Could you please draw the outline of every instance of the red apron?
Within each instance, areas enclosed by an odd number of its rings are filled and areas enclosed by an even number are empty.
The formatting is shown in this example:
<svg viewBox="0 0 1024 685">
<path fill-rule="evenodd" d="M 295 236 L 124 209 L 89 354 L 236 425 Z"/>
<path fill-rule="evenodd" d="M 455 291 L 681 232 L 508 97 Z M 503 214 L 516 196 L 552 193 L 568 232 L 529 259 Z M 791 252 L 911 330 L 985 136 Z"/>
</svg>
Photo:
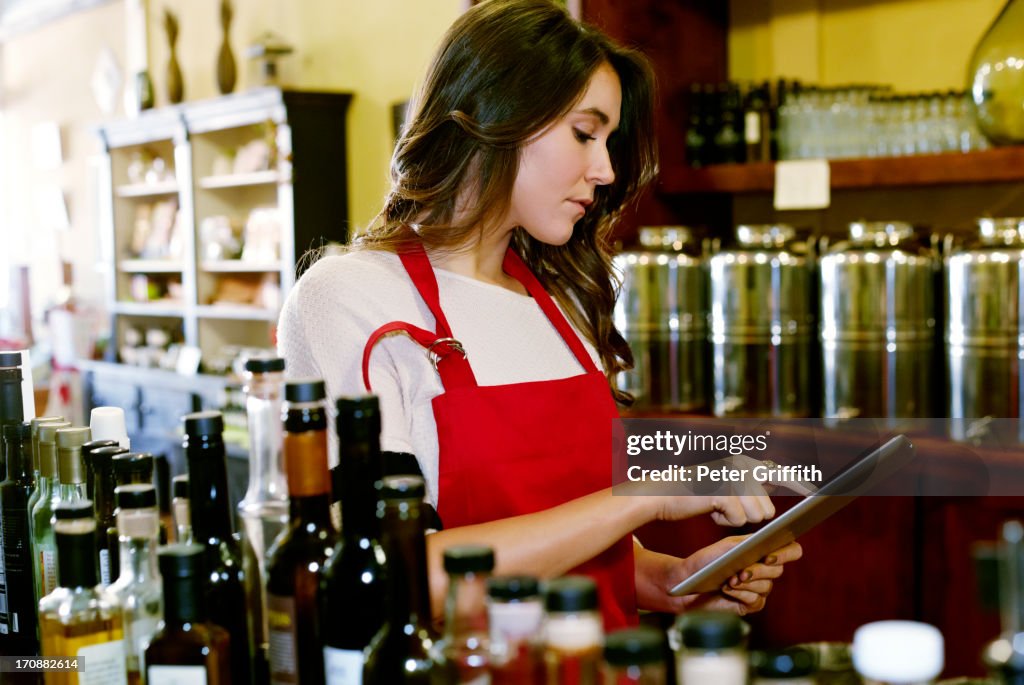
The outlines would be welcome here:
<svg viewBox="0 0 1024 685">
<path fill-rule="evenodd" d="M 362 368 L 365 387 L 370 390 L 369 361 L 372 348 L 383 334 L 403 331 L 427 349 L 446 391 L 432 400 L 439 441 L 439 513 L 446 529 L 476 524 L 545 510 L 612 485 L 612 419 L 619 417 L 605 375 L 599 370 L 561 312 L 528 267 L 510 247 L 503 262 L 504 271 L 522 283 L 567 344 L 586 373 L 566 379 L 479 387 L 460 343 L 455 338 L 440 306 L 437 282 L 425 250 L 419 245 L 399 256 L 414 285 L 436 319 L 437 331 L 429 331 L 404 322 L 391 322 L 374 331 L 364 349 Z M 597 582 L 605 627 L 608 631 L 637 623 L 632 537 L 627 536 L 612 544 L 610 548 L 571 572 L 589 575 Z"/>
</svg>

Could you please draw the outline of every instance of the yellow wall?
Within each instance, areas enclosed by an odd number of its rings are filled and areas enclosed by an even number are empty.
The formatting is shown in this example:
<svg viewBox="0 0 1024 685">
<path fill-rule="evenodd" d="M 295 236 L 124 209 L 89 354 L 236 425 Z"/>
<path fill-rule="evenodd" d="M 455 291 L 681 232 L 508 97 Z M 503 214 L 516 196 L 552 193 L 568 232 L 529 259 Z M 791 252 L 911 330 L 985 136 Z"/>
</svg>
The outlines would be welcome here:
<svg viewBox="0 0 1024 685">
<path fill-rule="evenodd" d="M 739 80 L 788 77 L 825 85 L 852 83 L 889 83 L 899 92 L 965 88 L 967 67 L 973 48 L 1003 6 L 1006 0 L 730 0 L 731 26 L 729 37 L 730 77 Z"/>
<path fill-rule="evenodd" d="M 59 20 L 2 44 L 0 71 L 3 115 L 0 143 L 0 245 L 12 245 L 9 253 L 0 256 L 0 271 L 6 259 L 31 265 L 34 308 L 38 313 L 59 282 L 58 254 L 74 265 L 76 295 L 87 301 L 98 302 L 102 299 L 102 279 L 95 267 L 99 257 L 94 195 L 89 186 L 87 164 L 99 147 L 91 129 L 105 118 L 93 99 L 89 82 L 101 50 L 109 46 L 125 68 L 124 0 L 115 0 Z M 282 81 L 295 88 L 352 91 L 355 95 L 348 118 L 350 221 L 361 229 L 375 216 L 387 187 L 388 164 L 392 142 L 390 106 L 409 96 L 445 30 L 464 8 L 465 0 L 236 0 L 230 41 L 240 70 L 236 92 L 255 83 L 255 71 L 244 55 L 246 45 L 269 28 L 297 49 L 280 63 Z M 180 26 L 177 50 L 188 100 L 216 97 L 215 67 L 220 38 L 218 0 L 150 0 L 149 55 L 158 106 L 166 103 L 165 73 L 169 53 L 163 27 L 163 8 L 171 8 L 178 16 Z M 60 123 L 64 140 L 64 165 L 59 171 L 37 172 L 31 169 L 29 137 L 33 125 L 43 120 Z M 59 184 L 66 193 L 72 229 L 58 234 L 41 229 L 32 198 L 36 186 Z"/>
</svg>

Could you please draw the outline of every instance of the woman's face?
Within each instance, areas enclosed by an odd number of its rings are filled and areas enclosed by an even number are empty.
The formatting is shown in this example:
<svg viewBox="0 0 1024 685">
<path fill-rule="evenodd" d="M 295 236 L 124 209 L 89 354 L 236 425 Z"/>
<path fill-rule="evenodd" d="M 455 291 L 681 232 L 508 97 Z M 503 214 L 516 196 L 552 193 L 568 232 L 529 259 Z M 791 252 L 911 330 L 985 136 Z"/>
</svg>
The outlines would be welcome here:
<svg viewBox="0 0 1024 685">
<path fill-rule="evenodd" d="M 527 143 L 521 150 L 518 173 L 513 188 L 507 224 L 523 227 L 534 239 L 547 244 L 561 245 L 569 240 L 576 222 L 582 218 L 593 199 L 596 186 L 609 184 L 615 179 L 607 146 L 608 138 L 618 127 L 621 107 L 621 86 L 616 72 L 606 62 L 595 71 L 582 97 L 569 113 Z"/>
</svg>

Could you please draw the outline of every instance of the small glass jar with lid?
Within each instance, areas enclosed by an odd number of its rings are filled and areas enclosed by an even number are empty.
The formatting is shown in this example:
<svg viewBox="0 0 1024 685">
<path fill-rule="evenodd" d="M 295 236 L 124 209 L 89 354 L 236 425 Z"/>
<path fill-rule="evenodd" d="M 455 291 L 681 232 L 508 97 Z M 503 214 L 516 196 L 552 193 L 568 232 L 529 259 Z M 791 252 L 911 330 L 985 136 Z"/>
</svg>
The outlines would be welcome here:
<svg viewBox="0 0 1024 685">
<path fill-rule="evenodd" d="M 666 652 L 663 632 L 649 626 L 641 626 L 636 628 L 628 628 L 615 631 L 606 637 L 604 649 L 605 668 L 604 675 L 604 682 L 610 685 L 665 685 L 667 678 L 665 663 Z"/>
<path fill-rule="evenodd" d="M 733 614 L 722 612 L 694 612 L 681 615 L 670 634 L 672 647 L 676 655 L 677 680 L 680 685 L 702 685 L 709 682 L 718 685 L 745 685 L 748 681 L 748 660 L 746 650 L 746 638 L 749 632 L 749 625 Z"/>
</svg>

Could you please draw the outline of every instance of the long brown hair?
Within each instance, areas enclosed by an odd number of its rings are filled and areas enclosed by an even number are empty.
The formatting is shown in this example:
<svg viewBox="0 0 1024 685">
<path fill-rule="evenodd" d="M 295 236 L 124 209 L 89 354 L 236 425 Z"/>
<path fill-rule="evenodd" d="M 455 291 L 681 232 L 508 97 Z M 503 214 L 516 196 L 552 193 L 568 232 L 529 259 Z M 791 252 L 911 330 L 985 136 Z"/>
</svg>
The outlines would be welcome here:
<svg viewBox="0 0 1024 685">
<path fill-rule="evenodd" d="M 408 120 L 391 160 L 391 188 L 381 212 L 354 247 L 398 251 L 409 238 L 408 225 L 413 224 L 427 250 L 456 250 L 474 241 L 473 230 L 483 233 L 490 220 L 507 212 L 518 170 L 520 150 L 533 136 L 566 115 L 584 93 L 594 72 L 605 62 L 615 70 L 621 83 L 622 101 L 619 128 L 607 141 L 615 176 L 613 184 L 596 187 L 594 201 L 566 244 L 557 247 L 539 242 L 522 229 L 515 229 L 511 244 L 598 351 L 610 383 L 617 372 L 632 367 L 632 353 L 611 319 L 618 286 L 612 274 L 610 235 L 623 207 L 634 199 L 657 173 L 657 156 L 653 130 L 654 75 L 644 55 L 618 45 L 600 31 L 576 21 L 550 0 L 487 0 L 464 13 L 448 31 L 411 106 Z M 467 191 L 474 205 L 457 213 L 457 201 L 466 199 Z M 617 399 L 627 403 L 631 398 L 611 385 Z"/>
</svg>

